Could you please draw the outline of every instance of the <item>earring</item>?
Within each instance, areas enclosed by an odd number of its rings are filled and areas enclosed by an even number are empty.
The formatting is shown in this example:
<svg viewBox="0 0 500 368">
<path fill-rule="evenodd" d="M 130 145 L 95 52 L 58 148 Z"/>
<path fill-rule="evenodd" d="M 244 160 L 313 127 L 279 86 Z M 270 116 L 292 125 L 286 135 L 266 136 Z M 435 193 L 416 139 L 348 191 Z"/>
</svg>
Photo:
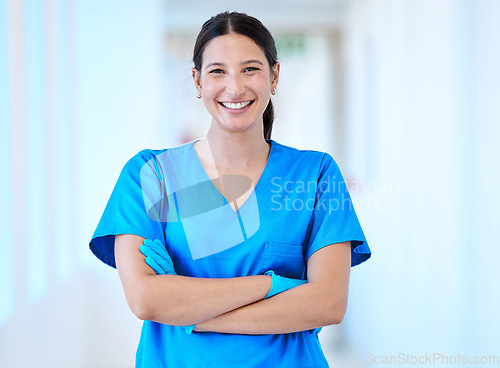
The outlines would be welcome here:
<svg viewBox="0 0 500 368">
<path fill-rule="evenodd" d="M 276 95 L 276 88 L 274 88 L 271 93 L 273 94 L 271 95 Z"/>
<path fill-rule="evenodd" d="M 201 92 L 198 92 L 197 94 L 197 98 L 200 99 L 201 97 Z"/>
</svg>

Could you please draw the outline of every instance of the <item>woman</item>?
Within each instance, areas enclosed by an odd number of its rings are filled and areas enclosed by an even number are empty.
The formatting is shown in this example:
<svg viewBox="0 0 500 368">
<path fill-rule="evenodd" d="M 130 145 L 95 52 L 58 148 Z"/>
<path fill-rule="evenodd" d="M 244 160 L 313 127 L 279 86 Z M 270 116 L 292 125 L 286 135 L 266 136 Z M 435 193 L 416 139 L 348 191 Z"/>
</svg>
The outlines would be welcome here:
<svg viewBox="0 0 500 368">
<path fill-rule="evenodd" d="M 322 326 L 341 323 L 346 310 L 350 268 L 368 259 L 371 254 L 355 213 L 339 169 L 330 155 L 322 152 L 292 148 L 270 139 L 274 114 L 270 96 L 276 92 L 280 69 L 273 37 L 258 20 L 244 14 L 226 12 L 213 17 L 204 24 L 195 44 L 193 78 L 197 92 L 213 119 L 206 137 L 161 151 L 145 150 L 133 157 L 123 169 L 90 245 L 95 255 L 107 264 L 117 268 L 131 310 L 144 322 L 136 359 L 136 367 L 329 367 L 316 335 Z"/>
</svg>

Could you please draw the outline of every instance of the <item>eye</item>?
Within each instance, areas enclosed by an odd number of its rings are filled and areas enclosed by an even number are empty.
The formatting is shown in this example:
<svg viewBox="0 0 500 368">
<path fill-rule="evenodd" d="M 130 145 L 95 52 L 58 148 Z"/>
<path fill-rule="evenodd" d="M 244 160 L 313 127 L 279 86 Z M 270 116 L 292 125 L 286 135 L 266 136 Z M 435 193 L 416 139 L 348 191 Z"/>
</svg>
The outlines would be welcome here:
<svg viewBox="0 0 500 368">
<path fill-rule="evenodd" d="M 255 67 L 248 67 L 243 71 L 248 72 L 252 72 L 260 70 L 259 68 Z"/>
<path fill-rule="evenodd" d="M 222 74 L 223 72 L 223 70 L 221 69 L 214 69 L 209 72 L 211 75 L 211 73 L 216 74 Z"/>
</svg>

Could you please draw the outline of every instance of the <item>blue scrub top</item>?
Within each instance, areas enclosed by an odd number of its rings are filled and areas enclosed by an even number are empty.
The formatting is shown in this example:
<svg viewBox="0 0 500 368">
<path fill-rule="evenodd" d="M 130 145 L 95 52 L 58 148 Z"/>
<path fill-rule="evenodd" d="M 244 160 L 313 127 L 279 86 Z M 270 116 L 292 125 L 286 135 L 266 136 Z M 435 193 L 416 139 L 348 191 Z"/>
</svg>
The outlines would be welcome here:
<svg viewBox="0 0 500 368">
<path fill-rule="evenodd" d="M 347 188 L 337 164 L 329 154 L 317 151 L 296 149 L 268 139 L 271 146 L 267 163 L 261 176 L 248 198 L 234 211 L 227 200 L 209 178 L 194 148 L 194 141 L 163 150 L 143 150 L 129 160 L 123 169 L 90 243 L 91 250 L 98 258 L 114 268 L 114 237 L 118 234 L 132 234 L 151 239 L 160 239 L 165 243 L 178 275 L 208 278 L 228 278 L 263 274 L 270 269 L 280 276 L 302 279 L 307 279 L 307 261 L 312 254 L 323 247 L 340 242 L 351 241 L 351 265 L 355 266 L 368 259 L 371 253 L 356 215 Z M 136 359 L 136 367 L 210 368 L 233 367 L 263 367 L 282 368 L 329 367 L 318 340 L 317 329 L 285 334 L 249 335 L 195 332 L 189 335 L 180 327 L 144 321 Z M 239 189 L 230 195 L 236 198 L 248 189 L 248 178 L 232 176 L 233 188 Z"/>
</svg>

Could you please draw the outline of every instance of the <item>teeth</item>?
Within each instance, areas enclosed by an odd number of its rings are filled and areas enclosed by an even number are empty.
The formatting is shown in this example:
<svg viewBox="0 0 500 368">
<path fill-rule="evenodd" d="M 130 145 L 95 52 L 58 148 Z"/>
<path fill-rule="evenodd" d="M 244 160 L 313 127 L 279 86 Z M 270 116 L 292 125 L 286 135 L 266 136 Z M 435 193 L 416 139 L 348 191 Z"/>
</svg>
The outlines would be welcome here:
<svg viewBox="0 0 500 368">
<path fill-rule="evenodd" d="M 233 109 L 241 109 L 247 106 L 252 102 L 250 101 L 245 101 L 247 102 L 232 103 L 222 102 L 222 103 L 226 108 Z"/>
</svg>

